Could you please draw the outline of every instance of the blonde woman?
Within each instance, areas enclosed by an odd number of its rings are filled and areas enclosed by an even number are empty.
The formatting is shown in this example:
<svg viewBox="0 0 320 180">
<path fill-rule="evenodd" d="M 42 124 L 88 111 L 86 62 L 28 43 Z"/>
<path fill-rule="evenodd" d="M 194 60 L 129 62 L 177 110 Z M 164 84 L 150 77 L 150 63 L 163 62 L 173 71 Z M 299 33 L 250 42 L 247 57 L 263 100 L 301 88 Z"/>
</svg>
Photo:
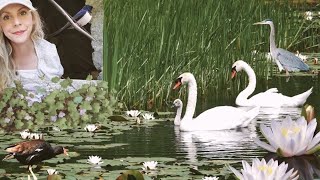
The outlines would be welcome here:
<svg viewBox="0 0 320 180">
<path fill-rule="evenodd" d="M 54 77 L 58 76 L 59 78 L 63 73 L 63 69 L 55 45 L 45 40 L 41 22 L 39 14 L 33 6 L 30 0 L 0 0 L 0 58 L 0 93 L 7 87 L 13 85 L 13 79 L 21 80 L 26 89 L 33 89 L 33 86 L 45 79 L 49 80 Z"/>
</svg>

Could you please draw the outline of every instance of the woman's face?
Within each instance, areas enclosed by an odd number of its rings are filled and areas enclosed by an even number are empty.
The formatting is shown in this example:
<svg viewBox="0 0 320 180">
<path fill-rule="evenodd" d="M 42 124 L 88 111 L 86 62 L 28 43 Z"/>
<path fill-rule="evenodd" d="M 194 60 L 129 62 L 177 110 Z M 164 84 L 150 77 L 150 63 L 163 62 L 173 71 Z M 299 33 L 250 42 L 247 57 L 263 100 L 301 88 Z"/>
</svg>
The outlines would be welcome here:
<svg viewBox="0 0 320 180">
<path fill-rule="evenodd" d="M 0 26 L 4 34 L 11 42 L 11 43 L 18 44 L 22 44 L 30 40 L 31 40 L 31 35 L 30 37 L 33 27 L 33 17 L 30 9 L 20 4 L 11 4 L 9 5 L 4 7 L 0 12 Z"/>
</svg>

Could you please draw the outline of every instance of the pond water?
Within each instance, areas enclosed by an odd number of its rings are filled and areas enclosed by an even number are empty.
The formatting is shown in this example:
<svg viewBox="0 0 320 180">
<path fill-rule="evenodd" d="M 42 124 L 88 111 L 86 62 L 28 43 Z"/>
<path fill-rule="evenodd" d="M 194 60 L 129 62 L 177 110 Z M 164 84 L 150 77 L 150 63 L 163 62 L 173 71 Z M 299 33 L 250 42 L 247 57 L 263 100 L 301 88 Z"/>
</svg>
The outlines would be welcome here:
<svg viewBox="0 0 320 180">
<path fill-rule="evenodd" d="M 252 137 L 258 137 L 263 138 L 260 132 L 259 124 L 270 124 L 271 120 L 282 121 L 287 115 L 296 120 L 300 115 L 301 108 L 283 108 L 279 109 L 265 108 L 260 110 L 260 114 L 248 127 L 234 130 L 218 131 L 180 132 L 178 128 L 173 125 L 173 116 L 136 124 L 135 121 L 125 122 L 112 122 L 104 124 L 94 135 L 85 131 L 81 128 L 58 132 L 46 128 L 41 131 L 44 135 L 45 139 L 52 143 L 67 146 L 70 153 L 69 157 L 60 155 L 56 158 L 46 161 L 33 170 L 39 178 L 44 180 L 47 176 L 46 169 L 53 168 L 57 170 L 64 179 L 97 179 L 101 177 L 105 179 L 114 179 L 126 170 L 141 170 L 143 161 L 158 161 L 158 168 L 154 171 L 149 171 L 144 175 L 155 179 L 170 180 L 201 179 L 206 176 L 218 176 L 222 179 L 235 179 L 232 173 L 224 165 L 229 164 L 239 170 L 242 168 L 241 159 L 250 162 L 255 157 L 268 159 L 272 158 L 289 163 L 289 167 L 299 170 L 300 179 L 320 179 L 320 156 L 315 156 L 288 158 L 280 158 L 268 153 L 253 142 Z M 315 90 L 307 102 L 318 108 L 320 107 L 319 100 L 320 98 L 318 80 L 310 77 L 293 77 L 286 83 L 285 78 L 279 77 L 257 87 L 256 93 L 271 87 L 278 87 L 279 91 L 290 96 L 303 92 L 313 86 Z M 0 162 L 0 179 L 27 179 L 28 172 L 27 167 L 20 164 L 14 159 Z M 0 132 L 0 158 L 5 156 L 4 148 L 10 144 L 20 141 L 19 132 L 10 133 Z M 102 157 L 103 163 L 100 169 L 91 167 L 87 162 L 88 156 L 97 155 Z M 207 105 L 201 105 L 202 109 L 197 109 L 198 113 L 214 105 L 207 101 Z M 222 104 L 233 105 L 233 101 L 227 99 L 216 104 Z"/>
</svg>

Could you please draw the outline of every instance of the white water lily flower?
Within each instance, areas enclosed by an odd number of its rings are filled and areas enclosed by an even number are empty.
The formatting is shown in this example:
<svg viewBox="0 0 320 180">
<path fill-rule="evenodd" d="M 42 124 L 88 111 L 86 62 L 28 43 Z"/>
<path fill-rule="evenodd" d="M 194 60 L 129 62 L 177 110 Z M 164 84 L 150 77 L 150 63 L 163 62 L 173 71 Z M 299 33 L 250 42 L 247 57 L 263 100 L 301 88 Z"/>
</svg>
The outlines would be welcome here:
<svg viewBox="0 0 320 180">
<path fill-rule="evenodd" d="M 157 163 L 159 162 L 155 161 L 146 161 L 148 162 L 144 162 L 143 165 L 145 167 L 141 168 L 146 171 L 148 170 L 152 170 L 156 169 Z"/>
<path fill-rule="evenodd" d="M 22 139 L 26 139 L 30 136 L 30 132 L 29 132 L 25 130 L 21 132 L 20 133 Z"/>
<path fill-rule="evenodd" d="M 306 11 L 305 14 L 305 16 L 312 16 L 312 12 L 310 11 Z"/>
<path fill-rule="evenodd" d="M 303 62 L 306 62 L 308 57 L 307 55 L 302 55 L 298 50 L 295 55 L 296 56 L 300 58 Z"/>
<path fill-rule="evenodd" d="M 98 156 L 89 156 L 88 161 L 88 163 L 93 165 L 98 166 L 103 163 L 102 158 Z"/>
<path fill-rule="evenodd" d="M 271 121 L 271 127 L 267 127 L 261 123 L 260 128 L 261 132 L 270 144 L 263 142 L 256 138 L 254 140 L 256 144 L 267 150 L 271 152 L 277 153 L 284 157 L 300 156 L 306 154 L 312 154 L 320 149 L 320 131 L 314 136 L 315 131 L 317 126 L 317 122 L 316 119 L 311 120 L 308 124 L 304 117 L 300 117 L 297 121 L 293 121 L 288 115 L 285 120 L 281 122 Z"/>
<path fill-rule="evenodd" d="M 138 117 L 141 112 L 138 110 L 128 110 L 130 111 L 126 111 L 126 115 L 130 117 L 130 116 L 133 117 Z"/>
<path fill-rule="evenodd" d="M 54 126 L 53 128 L 52 126 L 52 130 L 55 131 L 61 131 L 59 127 Z"/>
<path fill-rule="evenodd" d="M 142 117 L 146 120 L 148 120 L 155 119 L 153 114 L 148 113 L 144 113 L 143 115 L 142 113 Z"/>
<path fill-rule="evenodd" d="M 30 139 L 35 139 L 35 140 L 39 139 L 43 139 L 43 134 L 41 133 L 30 133 L 29 138 Z"/>
<path fill-rule="evenodd" d="M 288 165 L 284 162 L 279 165 L 277 159 L 275 162 L 272 158 L 267 164 L 264 158 L 260 162 L 260 160 L 256 158 L 254 160 L 253 158 L 252 166 L 249 165 L 246 161 L 242 161 L 243 169 L 241 169 L 241 174 L 239 171 L 234 168 L 230 166 L 228 166 L 231 171 L 241 180 L 252 180 L 256 179 L 261 180 L 282 180 L 280 179 L 287 180 L 296 180 L 299 178 L 298 171 L 294 171 L 293 167 L 292 169 L 291 169 L 287 172 Z"/>
<path fill-rule="evenodd" d="M 89 132 L 94 132 L 97 128 L 98 127 L 94 124 L 90 124 L 86 125 L 86 127 L 84 129 Z"/>
<path fill-rule="evenodd" d="M 59 172 L 54 169 L 47 169 L 47 173 L 50 175 L 59 174 L 57 173 Z"/>
<path fill-rule="evenodd" d="M 220 178 L 218 177 L 206 177 L 202 178 L 202 180 L 218 180 Z"/>
<path fill-rule="evenodd" d="M 313 16 L 306 16 L 306 20 L 311 21 L 313 18 Z"/>
</svg>

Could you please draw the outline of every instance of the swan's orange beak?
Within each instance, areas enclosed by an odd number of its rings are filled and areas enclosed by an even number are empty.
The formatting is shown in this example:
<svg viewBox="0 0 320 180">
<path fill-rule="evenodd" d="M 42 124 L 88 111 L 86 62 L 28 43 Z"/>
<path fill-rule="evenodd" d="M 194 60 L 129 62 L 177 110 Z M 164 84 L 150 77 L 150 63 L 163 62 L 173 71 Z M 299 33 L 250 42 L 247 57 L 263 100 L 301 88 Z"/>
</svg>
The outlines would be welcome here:
<svg viewBox="0 0 320 180">
<path fill-rule="evenodd" d="M 179 82 L 176 82 L 175 87 L 174 85 L 173 89 L 176 89 L 180 87 L 181 86 L 181 82 L 177 81 Z"/>
<path fill-rule="evenodd" d="M 236 75 L 237 71 L 233 69 L 232 70 L 231 75 L 231 79 L 233 79 Z"/>
</svg>

